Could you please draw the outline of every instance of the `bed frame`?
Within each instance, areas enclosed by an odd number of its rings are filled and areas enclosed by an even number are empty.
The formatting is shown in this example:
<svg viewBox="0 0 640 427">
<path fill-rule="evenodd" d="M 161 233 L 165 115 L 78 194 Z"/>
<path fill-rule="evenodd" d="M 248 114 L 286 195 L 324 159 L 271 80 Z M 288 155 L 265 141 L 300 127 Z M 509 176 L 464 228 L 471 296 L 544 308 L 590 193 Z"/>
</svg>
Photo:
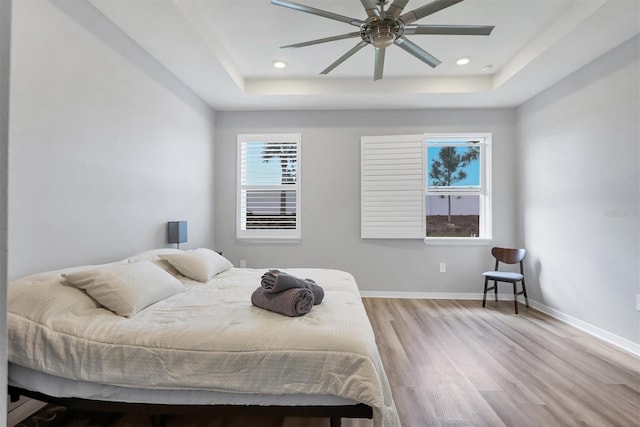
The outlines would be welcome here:
<svg viewBox="0 0 640 427">
<path fill-rule="evenodd" d="M 315 417 L 330 418 L 330 427 L 341 427 L 341 418 L 363 418 L 372 419 L 373 411 L 370 406 L 363 404 L 332 406 L 270 406 L 248 405 L 176 405 L 137 403 L 114 402 L 75 398 L 61 398 L 49 396 L 45 394 L 13 386 L 8 386 L 8 392 L 12 402 L 16 401 L 22 396 L 28 397 L 44 402 L 68 408 L 91 412 L 126 413 L 144 414 L 149 415 L 152 427 L 164 427 L 167 416 L 186 414 L 208 414 L 214 416 L 237 416 L 242 415 L 263 416 L 302 417 Z"/>
</svg>

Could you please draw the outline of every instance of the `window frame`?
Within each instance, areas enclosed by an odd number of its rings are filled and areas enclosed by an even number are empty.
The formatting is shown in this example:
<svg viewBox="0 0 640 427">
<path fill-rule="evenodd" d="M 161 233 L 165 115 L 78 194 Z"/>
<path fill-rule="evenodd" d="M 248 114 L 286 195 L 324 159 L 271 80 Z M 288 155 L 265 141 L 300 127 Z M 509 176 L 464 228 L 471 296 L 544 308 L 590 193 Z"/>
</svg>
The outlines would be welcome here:
<svg viewBox="0 0 640 427">
<path fill-rule="evenodd" d="M 240 242 L 253 243 L 295 243 L 300 242 L 302 237 L 301 228 L 301 193 L 302 133 L 265 133 L 263 134 L 237 134 L 237 168 L 236 191 L 236 240 Z M 295 229 L 246 229 L 246 216 L 243 216 L 243 203 L 247 203 L 243 198 L 243 191 L 258 187 L 264 189 L 265 185 L 243 185 L 242 179 L 244 171 L 243 164 L 243 144 L 249 143 L 294 143 L 296 147 L 296 179 L 294 184 L 275 184 L 267 185 L 275 191 L 285 189 L 289 191 L 294 190 L 296 195 L 295 208 L 296 225 Z"/>
<path fill-rule="evenodd" d="M 492 230 L 491 158 L 491 142 L 492 134 L 488 132 L 478 132 L 454 133 L 425 133 L 425 160 L 425 174 L 426 178 L 424 188 L 425 212 L 429 211 L 426 205 L 428 196 L 449 195 L 471 195 L 479 197 L 479 237 L 424 237 L 424 243 L 428 245 L 447 245 L 451 244 L 472 245 L 488 245 L 493 241 Z M 428 180 L 429 166 L 428 147 L 458 146 L 474 146 L 457 144 L 453 142 L 461 140 L 481 140 L 478 144 L 480 151 L 480 183 L 478 187 L 463 187 L 433 190 L 429 191 Z M 437 140 L 438 143 L 429 144 L 429 140 Z M 446 144 L 446 140 L 451 140 L 452 144 Z"/>
</svg>

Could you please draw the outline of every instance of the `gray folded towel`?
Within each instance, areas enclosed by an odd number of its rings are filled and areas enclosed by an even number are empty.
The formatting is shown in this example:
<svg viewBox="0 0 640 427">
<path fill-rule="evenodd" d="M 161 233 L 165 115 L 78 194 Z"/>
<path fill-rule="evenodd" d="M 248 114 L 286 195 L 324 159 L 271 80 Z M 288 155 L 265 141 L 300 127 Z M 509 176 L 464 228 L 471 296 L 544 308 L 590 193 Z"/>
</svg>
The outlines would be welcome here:
<svg viewBox="0 0 640 427">
<path fill-rule="evenodd" d="M 276 269 L 272 269 L 262 275 L 261 286 L 266 292 L 277 293 L 288 289 L 297 288 L 305 288 L 309 289 L 313 292 L 315 300 L 315 306 L 321 303 L 324 297 L 324 291 L 322 287 L 317 284 L 313 279 L 302 279 Z"/>
<path fill-rule="evenodd" d="M 304 279 L 307 288 L 311 290 L 314 296 L 314 305 L 319 305 L 323 301 L 324 295 L 324 291 L 322 287 L 317 284 L 314 280 L 308 278 Z"/>
<path fill-rule="evenodd" d="M 314 297 L 312 291 L 306 288 L 293 288 L 275 293 L 268 292 L 260 286 L 253 293 L 251 297 L 252 304 L 258 307 L 274 312 L 292 317 L 300 316 L 309 312 L 312 308 L 314 304 Z"/>
</svg>

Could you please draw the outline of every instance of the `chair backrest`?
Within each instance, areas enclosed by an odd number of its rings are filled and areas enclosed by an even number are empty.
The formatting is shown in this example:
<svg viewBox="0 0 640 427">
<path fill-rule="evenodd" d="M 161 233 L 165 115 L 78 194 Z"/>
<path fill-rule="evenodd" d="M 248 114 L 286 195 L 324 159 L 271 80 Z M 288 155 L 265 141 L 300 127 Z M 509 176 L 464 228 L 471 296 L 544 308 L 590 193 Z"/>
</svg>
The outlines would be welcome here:
<svg viewBox="0 0 640 427">
<path fill-rule="evenodd" d="M 496 269 L 497 267 L 497 261 L 502 262 L 508 264 L 514 264 L 519 263 L 525 258 L 526 254 L 526 249 L 512 248 L 493 247 L 491 251 L 492 255 L 496 260 Z"/>
</svg>

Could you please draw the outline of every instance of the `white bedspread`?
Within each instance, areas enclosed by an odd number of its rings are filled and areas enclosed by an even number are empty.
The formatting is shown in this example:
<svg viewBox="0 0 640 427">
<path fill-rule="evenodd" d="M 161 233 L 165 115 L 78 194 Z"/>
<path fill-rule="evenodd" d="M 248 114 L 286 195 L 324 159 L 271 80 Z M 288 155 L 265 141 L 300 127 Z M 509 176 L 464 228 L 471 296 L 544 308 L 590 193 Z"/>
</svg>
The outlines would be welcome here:
<svg viewBox="0 0 640 427">
<path fill-rule="evenodd" d="M 130 318 L 121 317 L 101 307 L 84 292 L 64 284 L 59 271 L 29 276 L 10 283 L 8 291 L 9 362 L 65 378 L 136 388 L 209 390 L 240 393 L 333 395 L 364 403 L 373 407 L 375 426 L 400 426 L 388 383 L 375 342 L 374 336 L 353 276 L 342 271 L 321 269 L 284 269 L 293 275 L 313 279 L 325 289 L 325 300 L 305 316 L 290 318 L 251 306 L 250 295 L 259 284 L 265 269 L 239 269 L 231 268 L 205 284 L 179 276 L 187 291 L 154 304 Z"/>
</svg>

